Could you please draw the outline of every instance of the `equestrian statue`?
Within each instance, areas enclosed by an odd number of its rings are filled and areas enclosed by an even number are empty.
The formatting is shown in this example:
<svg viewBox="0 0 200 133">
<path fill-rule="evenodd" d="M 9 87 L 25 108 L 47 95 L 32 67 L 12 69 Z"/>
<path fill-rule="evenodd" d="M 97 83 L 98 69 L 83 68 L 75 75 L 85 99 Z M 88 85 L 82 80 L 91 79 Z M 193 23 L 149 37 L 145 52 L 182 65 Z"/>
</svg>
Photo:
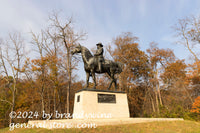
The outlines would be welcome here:
<svg viewBox="0 0 200 133">
<path fill-rule="evenodd" d="M 95 73 L 101 74 L 103 73 L 107 73 L 109 76 L 111 80 L 111 81 L 108 88 L 106 89 L 108 90 L 110 89 L 113 82 L 114 82 L 115 88 L 116 91 L 117 89 L 117 82 L 115 78 L 115 74 L 120 74 L 122 71 L 122 67 L 123 67 L 122 63 L 118 62 L 116 62 L 109 60 L 105 60 L 103 56 L 103 52 L 104 52 L 102 43 L 98 43 L 96 52 L 93 56 L 89 50 L 85 47 L 80 45 L 80 44 L 71 51 L 72 55 L 74 55 L 76 53 L 81 53 L 82 58 L 84 63 L 84 67 L 86 74 L 86 89 L 89 85 L 89 77 L 92 76 L 94 83 L 93 89 L 96 89 L 96 82 Z"/>
</svg>

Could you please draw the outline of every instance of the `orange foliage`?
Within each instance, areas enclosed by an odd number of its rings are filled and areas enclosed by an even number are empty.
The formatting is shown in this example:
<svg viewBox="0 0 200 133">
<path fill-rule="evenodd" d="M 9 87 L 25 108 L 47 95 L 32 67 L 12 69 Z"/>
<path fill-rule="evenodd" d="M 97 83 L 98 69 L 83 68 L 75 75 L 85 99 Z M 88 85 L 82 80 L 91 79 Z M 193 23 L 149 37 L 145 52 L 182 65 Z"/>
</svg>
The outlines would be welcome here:
<svg viewBox="0 0 200 133">
<path fill-rule="evenodd" d="M 164 72 L 161 76 L 161 77 L 164 81 L 165 82 L 170 79 L 171 80 L 182 79 L 184 80 L 186 76 L 185 72 L 186 74 L 186 71 L 185 70 L 187 66 L 184 62 L 184 60 L 177 60 L 176 62 L 168 63 L 167 64 L 166 68 L 165 66 L 165 70 Z"/>
<path fill-rule="evenodd" d="M 149 53 L 150 59 L 151 64 L 152 68 L 157 69 L 154 67 L 157 67 L 157 63 L 161 63 L 161 65 L 165 65 L 170 62 L 173 62 L 175 60 L 175 56 L 172 50 L 170 49 L 161 49 L 157 47 L 158 44 L 154 42 L 153 41 L 150 45 L 150 47 L 151 48 L 147 49 L 147 53 Z"/>
<path fill-rule="evenodd" d="M 129 33 L 125 33 L 119 36 L 114 39 L 114 44 L 116 48 L 113 50 L 112 55 L 115 61 L 118 61 L 124 64 L 124 66 L 125 66 L 121 75 L 126 81 L 127 79 L 129 83 L 139 78 L 147 76 L 148 74 L 149 69 L 148 64 L 148 58 L 144 51 L 141 51 L 139 48 L 139 42 L 138 44 L 139 39 L 136 37 L 132 36 L 132 34 L 128 32 Z"/>
<path fill-rule="evenodd" d="M 199 113 L 200 115 L 200 96 L 198 96 L 195 100 L 195 101 L 192 106 L 191 112 L 195 113 Z"/>
</svg>

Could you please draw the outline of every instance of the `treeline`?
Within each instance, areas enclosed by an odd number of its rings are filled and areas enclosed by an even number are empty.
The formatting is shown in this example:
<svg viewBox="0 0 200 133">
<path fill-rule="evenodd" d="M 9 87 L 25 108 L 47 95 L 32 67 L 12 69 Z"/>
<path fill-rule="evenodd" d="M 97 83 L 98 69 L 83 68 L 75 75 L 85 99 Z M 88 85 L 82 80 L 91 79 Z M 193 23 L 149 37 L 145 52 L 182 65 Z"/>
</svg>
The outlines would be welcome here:
<svg viewBox="0 0 200 133">
<path fill-rule="evenodd" d="M 130 112 L 132 117 L 139 117 L 143 116 L 148 117 L 182 117 L 188 119 L 192 119 L 199 120 L 199 106 L 200 101 L 196 101 L 197 107 L 192 106 L 195 100 L 200 94 L 200 77 L 199 73 L 200 67 L 199 61 L 196 61 L 192 64 L 187 65 L 184 60 L 179 60 L 175 55 L 171 49 L 162 49 L 158 47 L 156 43 L 151 43 L 149 48 L 144 52 L 139 49 L 139 45 L 138 38 L 132 36 L 131 33 L 126 33 L 119 36 L 114 39 L 114 43 L 116 47 L 114 50 L 109 50 L 113 56 L 115 60 L 124 63 L 124 67 L 123 72 L 119 75 L 120 83 L 120 88 L 127 92 L 128 96 Z M 195 112 L 194 109 L 198 109 Z"/>
<path fill-rule="evenodd" d="M 72 114 L 73 110 L 73 105 L 74 95 L 76 91 L 83 88 L 85 83 L 77 80 L 80 74 L 75 75 L 78 63 L 81 59 L 77 56 L 71 56 L 71 50 L 84 38 L 86 34 L 82 32 L 77 32 L 71 18 L 65 21 L 61 21 L 58 14 L 54 14 L 49 17 L 50 22 L 46 29 L 37 34 L 31 31 L 32 39 L 31 43 L 32 45 L 31 51 L 35 51 L 31 54 L 27 50 L 25 42 L 19 33 L 9 34 L 8 39 L 1 39 L 0 42 L 0 127 L 6 127 L 10 123 L 15 122 L 27 122 L 29 118 L 14 118 L 10 117 L 10 112 L 36 112 L 40 113 L 39 117 L 33 119 L 42 119 L 41 113 L 44 111 L 49 114 L 57 111 L 61 113 L 68 113 Z M 193 63 L 187 65 L 184 60 L 179 60 L 175 55 L 171 49 L 160 49 L 154 41 L 146 51 L 141 51 L 139 39 L 128 32 L 115 37 L 111 45 L 107 45 L 106 50 L 113 58 L 113 60 L 118 61 L 124 64 L 123 72 L 118 77 L 119 90 L 125 91 L 128 96 L 129 106 L 131 117 L 182 117 L 188 119 L 200 120 L 200 100 L 198 96 L 200 96 L 200 62 L 198 56 L 192 49 L 192 45 L 198 46 L 200 42 L 200 23 L 199 18 L 191 17 L 193 18 L 179 20 L 175 30 L 181 43 L 185 44 L 188 49 L 194 57 Z M 97 77 L 98 89 L 103 89 L 107 88 L 109 81 L 106 75 Z M 35 57 L 30 57 L 34 53 Z"/>
</svg>

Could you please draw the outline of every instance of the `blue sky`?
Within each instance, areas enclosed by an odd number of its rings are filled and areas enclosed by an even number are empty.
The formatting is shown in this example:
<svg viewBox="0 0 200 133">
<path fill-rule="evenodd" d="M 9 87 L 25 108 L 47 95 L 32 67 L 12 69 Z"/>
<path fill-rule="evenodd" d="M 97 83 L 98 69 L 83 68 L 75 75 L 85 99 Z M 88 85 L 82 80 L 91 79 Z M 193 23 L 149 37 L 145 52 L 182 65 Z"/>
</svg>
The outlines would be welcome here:
<svg viewBox="0 0 200 133">
<path fill-rule="evenodd" d="M 123 32 L 132 32 L 134 36 L 139 37 L 140 41 L 140 47 L 143 51 L 148 48 L 150 42 L 154 41 L 158 43 L 160 48 L 169 48 L 173 49 L 177 57 L 181 59 L 188 59 L 189 53 L 184 46 L 175 44 L 174 32 L 171 27 L 177 23 L 177 20 L 185 17 L 191 15 L 198 15 L 200 12 L 200 0 L 0 0 L 0 37 L 3 37 L 14 30 L 22 32 L 27 38 L 28 42 L 30 42 L 30 37 L 29 33 L 31 29 L 36 32 L 38 32 L 46 26 L 49 14 L 54 10 L 61 11 L 64 15 L 62 16 L 73 16 L 77 30 L 79 29 L 83 30 L 88 33 L 87 39 L 81 42 L 81 43 L 90 48 L 95 47 L 95 43 L 102 42 L 104 45 L 111 44 L 113 38 L 119 35 Z"/>
</svg>

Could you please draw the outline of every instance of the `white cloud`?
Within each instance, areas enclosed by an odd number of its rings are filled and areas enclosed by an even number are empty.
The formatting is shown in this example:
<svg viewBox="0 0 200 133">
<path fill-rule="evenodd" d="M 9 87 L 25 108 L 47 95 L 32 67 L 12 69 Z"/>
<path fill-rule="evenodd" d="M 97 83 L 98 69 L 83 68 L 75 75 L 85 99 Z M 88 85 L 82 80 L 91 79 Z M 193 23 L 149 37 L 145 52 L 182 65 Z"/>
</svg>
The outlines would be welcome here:
<svg viewBox="0 0 200 133">
<path fill-rule="evenodd" d="M 13 30 L 17 30 L 21 32 L 29 32 L 31 28 L 32 29 L 35 30 L 39 30 L 41 25 L 44 21 L 44 15 L 34 4 L 29 1 L 24 0 L 14 1 L 5 1 L 1 0 L 0 3 L 0 19 L 1 17 L 0 24 L 0 29 L 2 29 L 0 35 L 7 34 L 8 33 L 5 33 Z"/>
</svg>

